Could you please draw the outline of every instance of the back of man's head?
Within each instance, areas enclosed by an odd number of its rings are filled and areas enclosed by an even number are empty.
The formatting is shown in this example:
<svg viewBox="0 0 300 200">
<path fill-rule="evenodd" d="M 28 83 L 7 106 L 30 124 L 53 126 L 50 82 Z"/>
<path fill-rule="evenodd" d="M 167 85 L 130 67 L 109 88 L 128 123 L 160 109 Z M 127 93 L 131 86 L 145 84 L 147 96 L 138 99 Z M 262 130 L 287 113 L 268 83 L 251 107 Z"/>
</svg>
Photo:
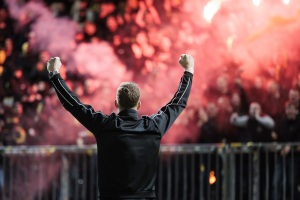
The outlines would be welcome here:
<svg viewBox="0 0 300 200">
<path fill-rule="evenodd" d="M 138 103 L 140 99 L 140 91 L 138 85 L 132 82 L 124 82 L 122 83 L 121 83 L 117 90 L 116 99 L 118 104 L 121 109 L 128 109 L 137 107 Z"/>
</svg>

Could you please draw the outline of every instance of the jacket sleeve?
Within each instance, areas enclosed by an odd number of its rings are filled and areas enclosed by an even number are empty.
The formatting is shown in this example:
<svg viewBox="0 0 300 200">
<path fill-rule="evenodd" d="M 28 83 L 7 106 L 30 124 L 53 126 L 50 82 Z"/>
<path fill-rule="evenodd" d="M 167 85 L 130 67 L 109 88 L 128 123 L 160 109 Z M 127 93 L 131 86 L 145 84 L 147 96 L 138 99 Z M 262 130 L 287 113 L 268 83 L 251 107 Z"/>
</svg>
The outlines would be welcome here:
<svg viewBox="0 0 300 200">
<path fill-rule="evenodd" d="M 243 116 L 238 116 L 231 121 L 231 123 L 235 126 L 242 127 L 246 127 L 249 119 L 249 116 L 245 115 Z"/>
<path fill-rule="evenodd" d="M 256 117 L 256 120 L 261 124 L 267 128 L 269 129 L 273 129 L 275 125 L 275 123 L 273 119 L 269 116 L 267 115 L 263 115 L 265 116 L 260 116 Z"/>
<path fill-rule="evenodd" d="M 58 97 L 64 108 L 70 112 L 76 119 L 90 131 L 94 133 L 101 128 L 101 126 L 107 118 L 107 116 L 100 112 L 95 112 L 92 106 L 81 103 L 79 99 L 77 97 L 69 88 L 65 82 L 61 77 L 60 74 L 57 74 L 50 78 L 50 81 L 54 88 Z"/>
<path fill-rule="evenodd" d="M 169 103 L 168 103 L 158 111 L 158 113 L 151 116 L 157 129 L 162 135 L 163 136 L 171 126 L 183 110 L 186 107 L 189 96 L 191 89 L 192 84 L 193 74 L 189 72 L 184 72 L 184 74 L 181 79 L 178 89 L 174 96 Z"/>
</svg>

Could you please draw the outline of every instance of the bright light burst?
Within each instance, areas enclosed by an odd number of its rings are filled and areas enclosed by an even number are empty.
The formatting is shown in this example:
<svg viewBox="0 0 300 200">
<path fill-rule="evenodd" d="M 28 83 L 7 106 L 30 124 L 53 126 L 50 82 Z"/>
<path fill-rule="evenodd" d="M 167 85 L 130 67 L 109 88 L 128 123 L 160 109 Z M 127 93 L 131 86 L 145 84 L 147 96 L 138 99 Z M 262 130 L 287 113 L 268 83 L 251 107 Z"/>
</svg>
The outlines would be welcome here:
<svg viewBox="0 0 300 200">
<path fill-rule="evenodd" d="M 283 3 L 287 5 L 290 3 L 290 0 L 283 0 Z"/>
<path fill-rule="evenodd" d="M 219 10 L 222 3 L 222 0 L 212 0 L 208 2 L 205 6 L 203 11 L 203 15 L 205 19 L 208 23 L 210 23 L 214 16 L 218 11 Z"/>
<path fill-rule="evenodd" d="M 252 0 L 252 1 L 255 6 L 259 6 L 261 2 L 261 0 Z"/>
</svg>

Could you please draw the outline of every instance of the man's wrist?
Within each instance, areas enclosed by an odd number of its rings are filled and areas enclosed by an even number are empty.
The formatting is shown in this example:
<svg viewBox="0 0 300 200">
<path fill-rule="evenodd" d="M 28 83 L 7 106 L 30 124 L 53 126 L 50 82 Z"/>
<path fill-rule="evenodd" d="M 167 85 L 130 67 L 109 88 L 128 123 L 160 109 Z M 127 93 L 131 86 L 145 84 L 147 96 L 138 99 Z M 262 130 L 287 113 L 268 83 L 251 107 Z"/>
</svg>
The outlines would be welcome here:
<svg viewBox="0 0 300 200">
<path fill-rule="evenodd" d="M 48 73 L 49 78 L 51 78 L 55 75 L 59 73 L 59 71 L 49 71 L 49 75 Z"/>
<path fill-rule="evenodd" d="M 189 73 L 194 74 L 194 69 L 193 69 L 188 68 L 184 70 L 187 72 L 191 72 Z"/>
</svg>

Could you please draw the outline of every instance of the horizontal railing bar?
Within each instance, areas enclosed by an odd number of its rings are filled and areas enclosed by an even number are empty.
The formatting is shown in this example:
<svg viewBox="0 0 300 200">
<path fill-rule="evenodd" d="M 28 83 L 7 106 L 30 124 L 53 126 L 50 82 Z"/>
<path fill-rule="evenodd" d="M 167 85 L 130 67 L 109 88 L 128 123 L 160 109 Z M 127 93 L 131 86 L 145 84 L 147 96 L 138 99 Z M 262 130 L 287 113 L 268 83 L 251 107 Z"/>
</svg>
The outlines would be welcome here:
<svg viewBox="0 0 300 200">
<path fill-rule="evenodd" d="M 276 152 L 280 150 L 284 146 L 289 145 L 295 148 L 294 151 L 296 152 L 300 151 L 300 143 L 246 143 L 248 144 L 242 143 L 233 143 L 229 144 L 167 144 L 161 145 L 160 152 L 163 153 L 170 153 L 174 152 L 179 153 L 211 153 L 215 151 L 225 153 L 235 152 L 238 153 L 247 153 L 257 149 L 263 150 L 266 149 L 271 152 Z M 20 154 L 18 153 L 34 154 L 38 153 L 47 155 L 56 152 L 61 152 L 70 153 L 74 152 L 91 153 L 91 154 L 96 153 L 97 149 L 96 145 L 86 145 L 82 146 L 72 145 L 62 145 L 52 146 L 45 146 L 0 146 L 0 154 Z"/>
</svg>

